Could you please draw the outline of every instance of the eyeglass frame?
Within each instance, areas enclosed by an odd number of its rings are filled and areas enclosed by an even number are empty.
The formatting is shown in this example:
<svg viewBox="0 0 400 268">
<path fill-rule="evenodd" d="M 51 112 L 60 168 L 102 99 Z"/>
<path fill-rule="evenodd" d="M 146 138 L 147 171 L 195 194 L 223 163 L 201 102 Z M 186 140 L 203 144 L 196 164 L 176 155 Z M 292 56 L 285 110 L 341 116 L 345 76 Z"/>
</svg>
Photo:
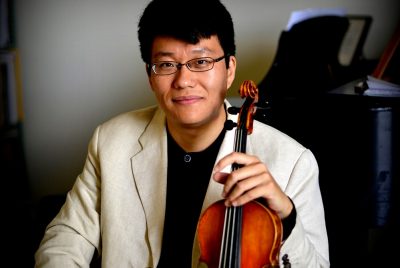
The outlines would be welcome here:
<svg viewBox="0 0 400 268">
<path fill-rule="evenodd" d="M 173 61 L 163 61 L 155 62 L 151 64 L 148 64 L 148 69 L 152 71 L 156 75 L 162 76 L 167 75 L 175 74 L 176 73 L 185 65 L 187 69 L 192 72 L 204 72 L 212 70 L 216 62 L 218 62 L 229 57 L 228 53 L 223 55 L 223 56 L 216 58 L 208 57 L 204 57 L 194 58 L 184 63 L 181 63 Z M 211 68 L 210 68 L 206 70 L 194 70 L 189 67 L 190 62 L 192 62 L 201 59 L 206 59 L 211 60 L 212 64 Z M 172 72 L 173 73 L 163 74 L 157 73 L 155 70 L 156 65 L 161 63 L 169 63 L 174 64 L 175 68 L 176 66 L 176 71 Z"/>
</svg>

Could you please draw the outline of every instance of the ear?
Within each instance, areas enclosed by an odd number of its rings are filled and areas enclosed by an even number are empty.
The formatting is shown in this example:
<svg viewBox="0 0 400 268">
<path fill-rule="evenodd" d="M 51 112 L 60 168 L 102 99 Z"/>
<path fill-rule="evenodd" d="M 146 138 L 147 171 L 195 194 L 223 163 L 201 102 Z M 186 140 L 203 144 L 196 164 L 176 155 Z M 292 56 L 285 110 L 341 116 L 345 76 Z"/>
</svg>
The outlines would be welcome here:
<svg viewBox="0 0 400 268">
<path fill-rule="evenodd" d="M 152 85 L 151 74 L 151 69 L 147 63 L 145 66 L 145 68 L 147 75 L 149 84 L 151 89 L 153 89 Z"/>
<path fill-rule="evenodd" d="M 152 72 L 150 64 L 145 64 L 145 65 L 146 72 L 149 78 L 151 75 L 151 70 Z"/>
<path fill-rule="evenodd" d="M 229 68 L 227 70 L 227 89 L 229 89 L 233 82 L 235 78 L 236 68 L 236 57 L 234 56 L 229 56 Z"/>
</svg>

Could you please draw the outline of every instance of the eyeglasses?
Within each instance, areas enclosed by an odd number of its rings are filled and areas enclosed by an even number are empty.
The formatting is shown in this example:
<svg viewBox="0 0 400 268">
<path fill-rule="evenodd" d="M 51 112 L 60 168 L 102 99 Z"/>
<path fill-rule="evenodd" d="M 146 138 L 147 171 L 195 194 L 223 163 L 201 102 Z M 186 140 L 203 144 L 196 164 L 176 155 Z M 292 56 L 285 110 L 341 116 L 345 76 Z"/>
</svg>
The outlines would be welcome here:
<svg viewBox="0 0 400 268">
<path fill-rule="evenodd" d="M 151 68 L 154 73 L 158 75 L 168 75 L 176 73 L 182 66 L 186 66 L 190 71 L 195 72 L 203 72 L 211 70 L 214 66 L 214 63 L 226 58 L 225 54 L 224 56 L 214 59 L 210 57 L 204 57 L 192 59 L 184 63 L 179 63 L 171 61 L 162 61 L 151 64 Z"/>
</svg>

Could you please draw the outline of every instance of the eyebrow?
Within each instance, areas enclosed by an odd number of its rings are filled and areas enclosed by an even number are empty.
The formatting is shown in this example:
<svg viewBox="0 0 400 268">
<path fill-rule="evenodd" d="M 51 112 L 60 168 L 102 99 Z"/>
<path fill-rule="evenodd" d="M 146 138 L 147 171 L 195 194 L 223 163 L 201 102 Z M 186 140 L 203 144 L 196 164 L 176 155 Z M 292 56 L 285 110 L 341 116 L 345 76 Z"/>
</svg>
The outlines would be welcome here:
<svg viewBox="0 0 400 268">
<path fill-rule="evenodd" d="M 207 48 L 202 47 L 200 48 L 196 48 L 191 51 L 192 53 L 197 54 L 202 54 L 206 52 L 213 52 L 213 51 Z M 155 54 L 154 57 L 155 58 L 166 56 L 172 56 L 175 54 L 172 52 L 164 51 L 160 51 Z"/>
<path fill-rule="evenodd" d="M 160 51 L 161 52 L 157 52 L 154 56 L 155 57 L 166 56 L 170 56 L 174 54 L 175 53 L 170 52 L 166 52 Z"/>
</svg>

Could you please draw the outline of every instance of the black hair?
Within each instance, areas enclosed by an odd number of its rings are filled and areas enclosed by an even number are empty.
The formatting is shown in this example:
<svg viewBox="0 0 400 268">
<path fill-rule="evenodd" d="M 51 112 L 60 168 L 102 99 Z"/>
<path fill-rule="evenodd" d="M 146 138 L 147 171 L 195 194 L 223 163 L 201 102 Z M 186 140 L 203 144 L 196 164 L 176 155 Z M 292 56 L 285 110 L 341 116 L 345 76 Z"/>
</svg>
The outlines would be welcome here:
<svg viewBox="0 0 400 268">
<path fill-rule="evenodd" d="M 218 38 L 225 55 L 230 55 L 234 56 L 236 52 L 233 23 L 231 15 L 224 5 L 218 0 L 152 0 L 144 10 L 138 25 L 138 36 L 142 60 L 147 64 L 151 64 L 151 50 L 154 39 L 158 36 L 166 36 L 171 37 L 193 44 L 197 44 L 202 38 L 209 38 L 215 34 Z"/>
</svg>

